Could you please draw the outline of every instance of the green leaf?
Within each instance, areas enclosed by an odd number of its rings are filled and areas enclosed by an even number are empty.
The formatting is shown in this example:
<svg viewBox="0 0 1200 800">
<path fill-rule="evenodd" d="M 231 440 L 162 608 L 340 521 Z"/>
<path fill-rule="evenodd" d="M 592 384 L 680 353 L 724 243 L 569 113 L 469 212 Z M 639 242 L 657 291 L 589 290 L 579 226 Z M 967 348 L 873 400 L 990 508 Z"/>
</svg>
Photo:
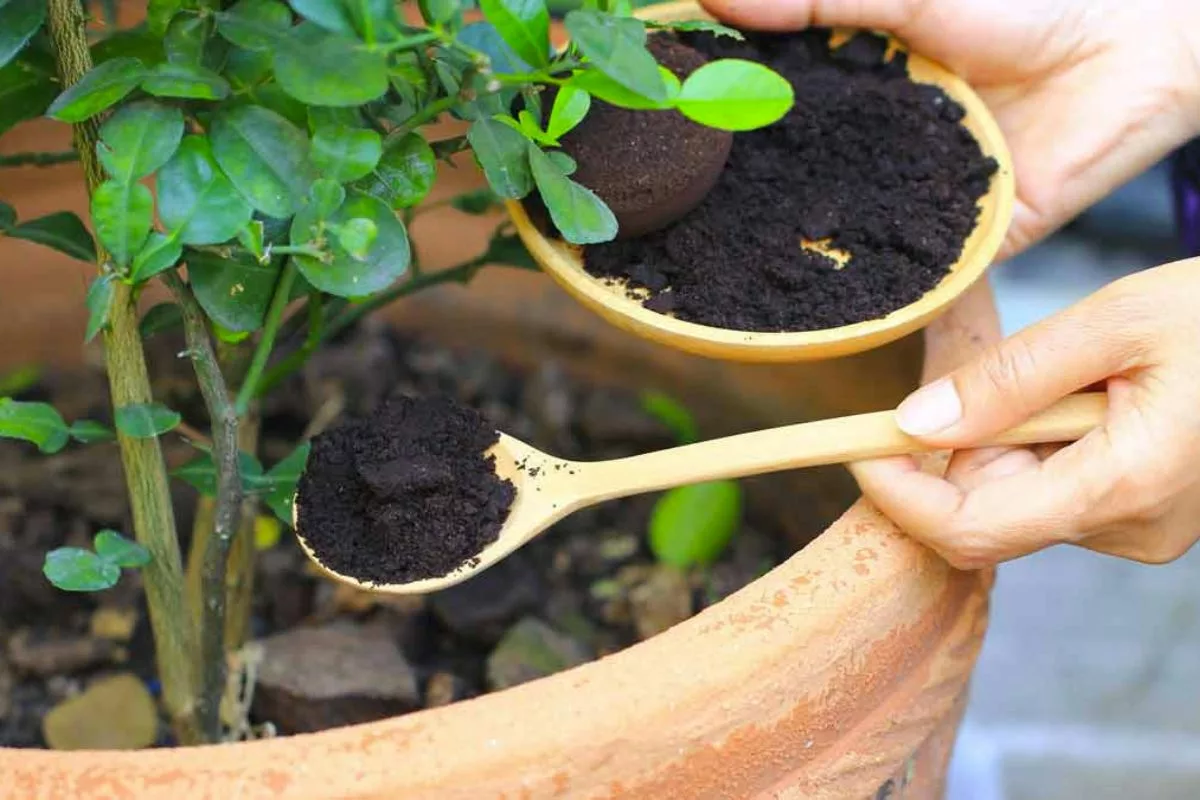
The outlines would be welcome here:
<svg viewBox="0 0 1200 800">
<path fill-rule="evenodd" d="M 660 101 L 650 100 L 630 90 L 598 70 L 592 69 L 578 71 L 573 74 L 567 85 L 586 92 L 598 99 L 617 107 L 635 110 L 663 110 L 672 108 L 676 97 L 681 89 L 680 81 L 671 71 L 664 67 L 659 67 L 660 75 L 666 87 L 667 99 Z"/>
<path fill-rule="evenodd" d="M 313 23 L 327 30 L 352 36 L 356 34 L 354 21 L 343 0 L 288 0 L 294 11 Z"/>
<path fill-rule="evenodd" d="M 548 65 L 550 53 L 549 32 L 550 15 L 543 0 L 480 0 L 480 8 L 488 21 L 492 24 L 503 39 L 522 60 L 536 67 Z"/>
<path fill-rule="evenodd" d="M 565 175 L 572 175 L 577 169 L 577 162 L 570 156 L 566 153 L 560 150 L 554 150 L 546 153 L 556 167 Z"/>
<path fill-rule="evenodd" d="M 523 109 L 518 113 L 518 121 L 515 128 L 531 140 L 549 146 L 556 146 L 558 142 L 542 130 L 533 114 L 529 110 Z M 497 120 L 513 128 L 513 121 L 511 117 L 501 115 Z"/>
<path fill-rule="evenodd" d="M 737 30 L 711 20 L 654 21 L 649 19 L 646 23 L 647 28 L 671 30 L 679 32 L 698 32 L 711 34 L 717 37 L 726 37 L 741 41 L 745 39 L 744 35 Z"/>
<path fill-rule="evenodd" d="M 16 225 L 6 231 L 6 235 L 50 247 L 69 256 L 88 262 L 95 262 L 96 256 L 95 245 L 90 234 L 82 221 L 72 212 L 63 211 L 54 213 Z"/>
<path fill-rule="evenodd" d="M 668 99 L 667 88 L 662 79 L 657 62 L 645 46 L 646 34 L 645 24 L 638 19 L 614 17 L 594 10 L 575 10 L 565 16 L 565 26 L 573 42 L 584 56 L 602 72 L 627 89 L 651 101 L 662 102 Z"/>
<path fill-rule="evenodd" d="M 87 592 L 105 590 L 116 585 L 120 577 L 120 567 L 116 564 L 100 557 L 91 551 L 79 548 L 63 547 L 47 553 L 43 567 L 43 574 L 56 587 L 64 591 Z"/>
<path fill-rule="evenodd" d="M 185 65 L 199 65 L 203 58 L 205 46 L 210 34 L 211 17 L 194 15 L 180 15 L 171 20 L 163 41 L 164 52 L 168 61 L 174 64 Z"/>
<path fill-rule="evenodd" d="M 7 0 L 0 3 L 0 68 L 12 61 L 45 22 L 47 6 L 46 0 Z"/>
<path fill-rule="evenodd" d="M 253 219 L 237 231 L 237 240 L 245 248 L 260 262 L 266 261 L 265 230 L 262 221 Z"/>
<path fill-rule="evenodd" d="M 200 452 L 192 459 L 169 473 L 195 488 L 204 496 L 215 497 L 217 493 L 217 471 L 210 452 Z M 243 451 L 238 452 L 239 469 L 243 490 L 247 493 L 254 492 L 260 488 L 263 475 L 263 467 L 253 456 Z"/>
<path fill-rule="evenodd" d="M 18 395 L 35 387 L 41 378 L 43 372 L 36 365 L 28 364 L 0 374 L 0 396 L 7 396 Z"/>
<path fill-rule="evenodd" d="M 341 225 L 337 232 L 338 240 L 341 246 L 356 260 L 364 260 L 378 235 L 378 228 L 372 220 L 363 218 L 351 219 Z"/>
<path fill-rule="evenodd" d="M 290 526 L 293 521 L 293 507 L 297 484 L 304 471 L 311 448 L 311 443 L 305 442 L 267 472 L 257 487 L 264 501 L 280 519 Z"/>
<path fill-rule="evenodd" d="M 47 112 L 48 116 L 63 122 L 76 123 L 86 120 L 114 105 L 135 89 L 146 75 L 146 68 L 138 58 L 118 57 L 104 62 L 92 68 L 75 84 L 59 95 L 51 104 Z"/>
<path fill-rule="evenodd" d="M 415 206 L 427 196 L 436 181 L 437 174 L 436 159 L 430 146 L 419 133 L 413 132 L 404 137 L 399 143 L 384 152 L 373 173 L 359 183 L 359 188 L 386 203 L 394 210 Z"/>
<path fill-rule="evenodd" d="M 57 94 L 57 84 L 54 79 L 52 65 L 48 68 L 38 67 L 22 58 L 14 61 L 0 69 L 0 136 L 19 123 L 43 115 Z"/>
<path fill-rule="evenodd" d="M 314 133 L 323 128 L 348 127 L 354 129 L 363 128 L 363 119 L 359 109 L 351 107 L 333 107 L 311 106 L 307 108 L 307 120 L 309 130 Z"/>
<path fill-rule="evenodd" d="M 181 415 L 159 403 L 136 403 L 118 407 L 115 412 L 115 422 L 117 430 L 129 437 L 138 438 L 152 438 L 174 429 L 182 420 Z"/>
<path fill-rule="evenodd" d="M 165 54 L 162 38 L 151 33 L 143 26 L 121 30 L 117 30 L 94 44 L 91 49 L 93 62 L 98 65 L 116 58 L 136 58 L 146 65 L 156 64 L 165 59 Z"/>
<path fill-rule="evenodd" d="M 589 189 L 573 181 L 562 173 L 550 158 L 532 143 L 528 143 L 528 158 L 539 192 L 555 226 L 568 242 L 580 245 L 611 241 L 618 233 L 618 223 L 610 209 Z"/>
<path fill-rule="evenodd" d="M 71 438 L 81 443 L 90 444 L 112 441 L 115 437 L 115 432 L 99 422 L 91 420 L 78 420 L 69 427 L 69 434 Z"/>
<path fill-rule="evenodd" d="M 557 92 L 546 129 L 548 136 L 556 141 L 573 129 L 584 119 L 590 108 L 591 102 L 591 96 L 586 92 L 571 86 L 564 86 Z"/>
<path fill-rule="evenodd" d="M 6 397 L 0 397 L 0 438 L 12 438 L 24 440 L 35 444 L 43 454 L 53 454 L 62 449 L 69 440 L 68 427 L 58 411 L 51 405 L 39 402 L 19 402 Z"/>
<path fill-rule="evenodd" d="M 767 126 L 781 119 L 792 108 L 794 101 L 794 89 L 789 81 L 762 64 L 740 59 L 723 59 L 704 65 L 688 76 L 676 101 L 676 107 L 683 114 L 694 121 L 707 126 L 732 131 L 745 131 Z"/>
<path fill-rule="evenodd" d="M 315 177 L 309 162 L 310 145 L 303 132 L 278 114 L 260 106 L 242 106 L 218 111 L 211 120 L 210 137 L 213 156 L 235 187 L 254 208 L 269 216 L 282 219 L 292 216 L 304 203 L 308 189 Z"/>
<path fill-rule="evenodd" d="M 315 26 L 306 24 L 297 27 L 275 50 L 273 63 L 277 82 L 290 96 L 310 105 L 346 107 L 363 105 L 382 97 L 389 89 L 387 59 L 385 52 L 364 49 L 356 40 L 323 31 Z"/>
<path fill-rule="evenodd" d="M 17 217 L 15 209 L 7 203 L 0 201 L 0 232 L 5 232 L 16 223 Z"/>
<path fill-rule="evenodd" d="M 84 340 L 89 343 L 102 329 L 107 328 L 114 289 L 112 274 L 104 274 L 93 280 L 86 295 L 85 304 L 88 311 L 88 317 Z"/>
<path fill-rule="evenodd" d="M 228 330 L 241 333 L 254 331 L 261 327 L 279 278 L 279 267 L 269 264 L 261 264 L 249 257 L 227 258 L 198 251 L 189 251 L 187 262 L 189 280 L 198 302 L 211 319 Z"/>
<path fill-rule="evenodd" d="M 315 220 L 322 222 L 332 217 L 345 201 L 346 197 L 346 191 L 338 182 L 327 178 L 322 178 L 315 182 L 310 189 L 309 194 L 310 210 L 315 216 Z"/>
<path fill-rule="evenodd" d="M 209 140 L 202 136 L 188 136 L 182 142 L 173 157 L 163 166 L 158 175 L 158 212 L 163 225 L 183 244 L 192 245 L 218 244 L 229 240 L 250 222 L 253 210 L 219 166 L 213 156 Z"/>
<path fill-rule="evenodd" d="M 528 140 L 523 135 L 495 119 L 480 119 L 473 123 L 467 135 L 475 156 L 484 172 L 490 186 L 499 196 L 511 199 L 522 199 L 532 190 L 534 183 L 527 154 Z"/>
<path fill-rule="evenodd" d="M 164 302 L 151 307 L 142 318 L 139 323 L 139 334 L 144 339 L 148 339 L 162 332 L 182 327 L 182 312 L 176 304 Z"/>
<path fill-rule="evenodd" d="M 375 169 L 382 155 L 382 139 L 376 131 L 339 125 L 332 127 L 320 127 L 313 136 L 311 157 L 314 165 L 323 175 L 340 183 L 350 183 L 366 176 Z"/>
<path fill-rule="evenodd" d="M 149 94 L 161 97 L 208 100 L 222 100 L 230 94 L 230 84 L 218 74 L 200 65 L 164 62 L 154 67 L 141 84 L 141 88 Z"/>
<path fill-rule="evenodd" d="M 124 268 L 129 265 L 134 255 L 144 244 L 152 226 L 153 198 L 149 189 L 141 183 L 128 184 L 110 180 L 99 186 L 93 194 L 91 208 L 93 222 L 99 239 L 108 250 L 117 266 Z"/>
<path fill-rule="evenodd" d="M 679 487 L 666 493 L 655 503 L 649 523 L 649 545 L 658 561 L 679 568 L 710 565 L 718 558 L 740 528 L 742 513 L 742 490 L 735 481 L 714 481 Z"/>
<path fill-rule="evenodd" d="M 96 148 L 103 167 L 116 182 L 129 184 L 151 174 L 170 159 L 178 147 L 184 132 L 184 120 L 182 112 L 177 108 L 146 99 L 123 106 L 104 122 L 99 132 L 101 142 Z"/>
<path fill-rule="evenodd" d="M 493 74 L 521 74 L 534 71 L 534 67 L 517 55 L 491 23 L 481 21 L 466 25 L 458 33 L 457 40 L 460 44 L 483 53 L 490 60 Z"/>
<path fill-rule="evenodd" d="M 241 0 L 225 12 L 216 14 L 218 30 L 222 37 L 241 48 L 252 51 L 268 51 L 279 42 L 292 26 L 292 12 L 286 5 L 278 0 Z"/>
<path fill-rule="evenodd" d="M 428 24 L 444 24 L 453 19 L 460 10 L 459 0 L 419 0 L 418 5 L 423 18 Z"/>
<path fill-rule="evenodd" d="M 660 392 L 646 391 L 641 395 L 641 402 L 643 409 L 661 422 L 673 432 L 677 441 L 681 445 L 691 444 L 698 440 L 698 429 L 693 417 L 687 408 L 669 396 Z"/>
<path fill-rule="evenodd" d="M 362 297 L 386 288 L 407 271 L 411 255 L 409 240 L 405 228 L 386 204 L 371 195 L 352 193 L 328 222 L 339 227 L 359 218 L 368 220 L 375 225 L 377 233 L 368 251 L 360 259 L 351 254 L 340 240 L 331 240 L 326 244 L 332 255 L 328 262 L 302 255 L 293 256 L 301 274 L 318 290 L 342 297 Z M 315 221 L 311 209 L 306 208 L 294 218 L 291 233 L 292 243 L 301 244 L 311 240 Z"/>
<path fill-rule="evenodd" d="M 146 15 L 147 26 L 151 33 L 157 36 L 164 36 L 174 16 L 183 9 L 185 4 L 184 0 L 149 0 Z"/>
<path fill-rule="evenodd" d="M 120 567 L 127 568 L 139 568 L 148 565 L 152 559 L 149 551 L 137 543 L 124 537 L 116 531 L 106 529 L 96 533 L 93 546 L 98 556 Z"/>
<path fill-rule="evenodd" d="M 485 188 L 458 195 L 451 199 L 451 205 L 458 210 L 471 215 L 483 215 L 498 207 L 501 202 L 499 197 L 489 188 Z"/>
<path fill-rule="evenodd" d="M 139 284 L 175 266 L 182 258 L 182 244 L 176 236 L 152 232 L 142 248 L 135 257 L 131 269 L 130 279 L 133 284 Z"/>
<path fill-rule="evenodd" d="M 504 233 L 497 231 L 490 240 L 489 245 L 482 257 L 482 263 L 499 265 L 500 264 L 535 271 L 541 269 L 534 260 L 518 235 L 510 233 Z"/>
</svg>

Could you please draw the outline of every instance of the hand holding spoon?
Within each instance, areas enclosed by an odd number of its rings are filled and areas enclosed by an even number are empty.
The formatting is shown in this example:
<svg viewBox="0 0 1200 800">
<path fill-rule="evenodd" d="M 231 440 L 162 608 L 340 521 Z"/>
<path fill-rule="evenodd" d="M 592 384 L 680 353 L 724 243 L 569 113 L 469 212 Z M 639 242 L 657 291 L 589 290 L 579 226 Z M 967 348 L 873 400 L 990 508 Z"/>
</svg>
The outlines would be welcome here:
<svg viewBox="0 0 1200 800">
<path fill-rule="evenodd" d="M 467 580 L 515 551 L 564 517 L 581 508 L 612 499 L 713 480 L 737 478 L 811 466 L 835 464 L 889 456 L 929 452 L 929 448 L 905 434 L 895 425 L 893 412 L 885 411 L 810 422 L 741 434 L 621 459 L 593 462 L 575 462 L 554 457 L 503 433 L 491 452 L 495 457 L 497 474 L 511 481 L 518 491 L 499 536 L 475 558 L 443 576 L 404 583 L 374 585 L 334 571 L 320 561 L 296 525 L 300 546 L 315 564 L 332 577 L 365 591 L 394 594 L 419 594 L 437 591 Z M 1103 422 L 1107 406 L 1103 392 L 1072 395 L 1020 425 L 986 441 L 981 446 L 1019 445 L 1075 441 Z"/>
</svg>

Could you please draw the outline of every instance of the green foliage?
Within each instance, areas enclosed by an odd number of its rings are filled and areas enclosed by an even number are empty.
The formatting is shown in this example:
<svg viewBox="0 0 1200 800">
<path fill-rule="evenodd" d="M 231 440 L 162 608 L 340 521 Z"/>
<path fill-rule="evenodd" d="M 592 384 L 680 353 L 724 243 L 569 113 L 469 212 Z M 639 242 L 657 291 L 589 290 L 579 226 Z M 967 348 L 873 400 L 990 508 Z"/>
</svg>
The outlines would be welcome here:
<svg viewBox="0 0 1200 800">
<path fill-rule="evenodd" d="M 107 119 L 100 129 L 100 144 L 98 154 L 102 165 L 113 180 L 127 184 L 152 174 L 170 159 L 178 147 L 184 133 L 184 117 L 179 109 L 154 101 L 140 101 L 123 106 Z"/>
<path fill-rule="evenodd" d="M 514 53 L 530 66 L 543 67 L 549 63 L 550 50 L 549 35 L 550 16 L 543 0 L 480 0 L 480 7 L 487 19 Z"/>
<path fill-rule="evenodd" d="M 423 136 L 417 133 L 410 133 L 391 146 L 381 157 L 371 174 L 358 184 L 363 191 L 383 201 L 396 210 L 412 207 L 420 203 L 432 189 L 436 178 L 436 160 L 433 150 Z"/>
<path fill-rule="evenodd" d="M 26 240 L 47 246 L 74 258 L 93 263 L 96 257 L 95 246 L 91 236 L 82 221 L 72 212 L 57 212 L 18 224 L 15 209 L 0 201 L 0 235 Z"/>
<path fill-rule="evenodd" d="M 43 567 L 44 576 L 55 586 L 65 591 L 84 592 L 101 591 L 115 586 L 119 580 L 122 568 L 135 569 L 149 565 L 152 556 L 144 547 L 124 537 L 115 531 L 106 529 L 96 535 L 93 542 L 94 551 L 80 548 L 64 547 L 47 553 Z"/>
<path fill-rule="evenodd" d="M 310 144 L 305 133 L 277 113 L 264 107 L 250 105 L 219 111 L 212 119 L 210 133 L 213 156 L 231 182 L 253 208 L 271 217 L 286 219 L 296 213 L 304 203 L 308 188 L 316 174 L 309 159 Z"/>
<path fill-rule="evenodd" d="M 0 397 L 0 438 L 10 438 L 24 440 L 35 444 L 42 453 L 51 454 L 60 451 L 69 441 L 69 428 L 59 412 L 51 405 L 40 402 L 20 402 L 8 397 Z"/>
<path fill-rule="evenodd" d="M 0 67 L 5 66 L 14 59 L 41 27 L 46 17 L 46 0 L 4 0 L 0 5 Z"/>
<path fill-rule="evenodd" d="M 600 72 L 632 92 L 651 101 L 664 102 L 668 99 L 667 89 L 654 59 L 645 46 L 647 33 L 645 24 L 641 20 L 611 16 L 595 10 L 577 10 L 566 14 L 565 24 L 574 44 Z"/>
<path fill-rule="evenodd" d="M 782 118 L 794 104 L 794 90 L 787 80 L 763 65 L 747 60 L 725 59 L 704 65 L 691 74 L 684 82 L 675 104 L 679 111 L 696 122 L 712 127 L 735 131 L 750 130 L 771 124 Z"/>
<path fill-rule="evenodd" d="M 590 190 L 567 177 L 559 165 L 533 144 L 529 142 L 528 149 L 529 163 L 538 188 L 555 225 L 568 241 L 579 244 L 599 243 L 611 240 L 617 233 L 618 223 L 611 210 Z"/>
<path fill-rule="evenodd" d="M 181 415 L 159 403 L 138 403 L 118 407 L 115 412 L 115 422 L 117 430 L 127 436 L 134 438 L 153 438 L 174 429 L 182 420 Z"/>
<path fill-rule="evenodd" d="M 184 245 L 218 244 L 233 238 L 250 221 L 253 210 L 219 166 L 213 156 L 209 140 L 203 136 L 193 135 L 184 139 L 171 159 L 160 169 L 158 191 L 158 212 L 163 225 Z"/>
<path fill-rule="evenodd" d="M 121 268 L 127 267 L 148 238 L 153 224 L 153 197 L 149 188 L 141 183 L 126 183 L 116 180 L 108 180 L 99 186 L 92 195 L 91 212 L 94 227 L 100 241 L 110 254 L 115 264 Z"/>
<path fill-rule="evenodd" d="M 315 131 L 312 143 L 312 160 L 315 167 L 325 177 L 341 183 L 349 183 L 365 177 L 373 171 L 379 163 L 383 153 L 381 136 L 372 130 L 342 125 L 321 126 Z"/>
<path fill-rule="evenodd" d="M 112 274 L 102 274 L 94 279 L 90 285 L 86 297 L 85 302 L 88 312 L 88 318 L 85 333 L 85 342 L 90 341 L 103 329 L 107 326 L 114 288 Z"/>
<path fill-rule="evenodd" d="M 91 118 L 114 105 L 137 88 L 147 73 L 146 67 L 139 59 L 131 57 L 121 57 L 106 61 L 95 67 L 78 82 L 61 93 L 53 102 L 47 111 L 48 116 L 64 122 L 77 123 Z"/>
</svg>

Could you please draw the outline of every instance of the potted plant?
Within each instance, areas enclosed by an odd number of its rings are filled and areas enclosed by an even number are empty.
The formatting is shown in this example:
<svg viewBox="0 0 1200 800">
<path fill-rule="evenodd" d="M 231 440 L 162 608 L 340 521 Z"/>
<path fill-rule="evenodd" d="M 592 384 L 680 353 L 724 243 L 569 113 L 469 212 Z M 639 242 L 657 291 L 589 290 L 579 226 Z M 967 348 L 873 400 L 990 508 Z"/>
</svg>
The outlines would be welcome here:
<svg viewBox="0 0 1200 800">
<path fill-rule="evenodd" d="M 67 445 L 117 437 L 131 491 L 135 542 L 112 532 L 96 538 L 93 550 L 57 551 L 46 560 L 47 577 L 70 590 L 112 586 L 125 568 L 138 569 L 147 593 L 163 696 L 180 747 L 128 753 L 0 753 L 0 768 L 21 797 L 52 791 L 85 796 L 102 782 L 152 794 L 308 793 L 314 796 L 484 796 L 526 786 L 540 794 L 621 790 L 660 796 L 746 795 L 786 786 L 806 797 L 828 788 L 937 785 L 980 633 L 987 576 L 956 573 L 859 504 L 798 555 L 741 591 L 641 644 L 553 677 L 388 721 L 215 748 L 193 746 L 225 735 L 220 704 L 226 695 L 225 654 L 246 636 L 228 621 L 245 614 L 243 580 L 227 579 L 248 566 L 255 503 L 289 517 L 287 505 L 307 452 L 303 446 L 260 465 L 252 432 L 264 392 L 301 364 L 324 339 L 353 328 L 369 311 L 426 286 L 470 278 L 488 263 L 528 264 L 509 230 L 498 229 L 485 252 L 451 270 L 409 273 L 414 251 L 403 228 L 434 183 L 435 159 L 469 147 L 495 191 L 514 178 L 515 147 L 557 227 L 575 228 L 575 241 L 612 238 L 603 202 L 570 178 L 571 162 L 541 149 L 555 119 L 573 119 L 581 102 L 560 90 L 543 124 L 531 113 L 496 120 L 512 106 L 487 107 L 509 82 L 521 93 L 547 80 L 488 67 L 516 53 L 552 69 L 575 57 L 569 74 L 611 77 L 589 44 L 550 59 L 541 6 L 524 3 L 483 3 L 485 23 L 461 24 L 455 4 L 422 4 L 426 25 L 406 25 L 383 5 L 364 7 L 327 3 L 152 4 L 148 25 L 166 60 L 145 54 L 146 37 L 89 46 L 79 5 L 55 0 L 42 18 L 35 3 L 0 6 L 30 34 L 10 48 L 23 72 L 49 54 L 69 85 L 49 106 L 50 115 L 71 122 L 91 186 L 91 230 L 69 216 L 1 219 L 8 237 L 44 241 L 76 256 L 98 254 L 101 269 L 88 288 L 88 335 L 103 337 L 112 393 L 112 428 L 94 419 L 67 418 L 44 403 L 8 399 L 0 409 L 1 430 L 52 453 Z M 161 450 L 183 416 L 150 394 L 138 334 L 180 324 L 210 427 L 189 436 L 196 453 L 179 472 L 209 496 L 200 506 L 189 559 L 194 582 L 188 594 Z M 417 130 L 447 110 L 467 119 L 467 133 L 429 144 Z M 588 26 L 646 27 L 618 9 L 580 11 L 573 39 Z M 174 301 L 138 317 L 133 299 L 150 277 L 167 284 Z M 466 212 L 487 207 L 490 195 L 475 192 L 455 201 Z M 403 741 L 413 764 L 396 775 L 396 745 Z M 291 336 L 298 346 L 272 361 L 272 345 Z M 850 751 L 874 748 L 867 768 Z M 781 708 L 768 697 L 806 697 Z M 356 79 L 331 81 L 328 74 L 347 69 Z M 689 675 L 661 666 L 694 662 Z M 94 48 L 104 59 L 87 69 Z M 545 719 L 527 724 L 535 706 Z"/>
</svg>

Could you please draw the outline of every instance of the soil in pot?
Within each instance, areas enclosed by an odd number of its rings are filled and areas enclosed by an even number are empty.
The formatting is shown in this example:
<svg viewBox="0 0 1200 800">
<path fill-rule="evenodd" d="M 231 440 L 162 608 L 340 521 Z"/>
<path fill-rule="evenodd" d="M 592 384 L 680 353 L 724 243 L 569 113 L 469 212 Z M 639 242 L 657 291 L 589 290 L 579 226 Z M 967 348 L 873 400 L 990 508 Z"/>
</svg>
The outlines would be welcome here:
<svg viewBox="0 0 1200 800">
<path fill-rule="evenodd" d="M 793 552 L 796 543 L 787 543 L 779 507 L 755 502 L 750 493 L 741 527 L 724 555 L 708 569 L 674 570 L 657 564 L 647 544 L 646 529 L 657 495 L 639 496 L 578 511 L 507 559 L 470 581 L 429 596 L 391 597 L 361 593 L 318 575 L 289 532 L 258 554 L 252 627 L 257 646 L 246 651 L 247 674 L 255 676 L 251 724 L 270 723 L 280 735 L 312 731 L 443 705 L 518 684 L 624 649 L 685 619 L 757 578 Z M 59 593 L 39 571 L 45 552 L 61 545 L 86 546 L 98 528 L 130 529 L 116 447 L 73 445 L 50 458 L 8 441 L 0 443 L 0 642 L 0 746 L 45 747 L 41 722 L 50 708 L 93 687 L 115 672 L 132 672 L 152 694 L 157 691 L 152 646 L 137 573 L 128 571 L 113 590 L 95 594 Z M 674 445 L 674 432 L 644 410 L 636 393 L 581 383 L 552 361 L 533 374 L 518 371 L 479 351 L 454 351 L 370 325 L 316 355 L 304 376 L 275 394 L 263 409 L 261 457 L 269 466 L 288 454 L 314 418 L 325 431 L 385 406 L 387 398 L 450 396 L 493 426 L 563 458 L 618 458 Z M 74 374 L 22 393 L 22 399 L 50 399 L 73 415 L 102 419 L 103 376 Z M 165 336 L 155 344 L 156 397 L 189 414 L 197 408 L 189 379 L 171 376 L 182 343 Z M 176 481 L 181 532 L 189 531 L 195 490 Z M 161 438 L 172 465 L 184 464 L 194 452 L 175 434 Z M 158 744 L 172 744 L 165 724 L 160 723 Z"/>
<path fill-rule="evenodd" d="M 585 269 L 597 278 L 621 280 L 647 308 L 685 320 L 726 329 L 765 332 L 796 332 L 830 328 L 878 318 L 917 300 L 944 279 L 978 220 L 978 205 L 998 168 L 961 122 L 965 110 L 940 88 L 916 83 L 908 76 L 906 54 L 888 52 L 887 39 L 864 32 L 833 48 L 829 29 L 813 29 L 791 34 L 746 33 L 745 42 L 703 33 L 679 34 L 681 40 L 711 58 L 742 58 L 766 64 L 792 81 L 796 104 L 784 119 L 763 129 L 734 134 L 730 156 L 715 185 L 702 202 L 675 223 L 643 235 L 584 248 Z M 615 141 L 602 113 L 593 113 L 575 130 L 568 150 L 580 160 L 580 172 L 605 168 L 604 159 L 590 157 L 605 150 L 637 149 L 636 142 Z M 594 186 L 625 177 L 614 173 L 590 178 Z M 691 156 L 685 149 L 675 151 L 681 163 Z"/>
</svg>

